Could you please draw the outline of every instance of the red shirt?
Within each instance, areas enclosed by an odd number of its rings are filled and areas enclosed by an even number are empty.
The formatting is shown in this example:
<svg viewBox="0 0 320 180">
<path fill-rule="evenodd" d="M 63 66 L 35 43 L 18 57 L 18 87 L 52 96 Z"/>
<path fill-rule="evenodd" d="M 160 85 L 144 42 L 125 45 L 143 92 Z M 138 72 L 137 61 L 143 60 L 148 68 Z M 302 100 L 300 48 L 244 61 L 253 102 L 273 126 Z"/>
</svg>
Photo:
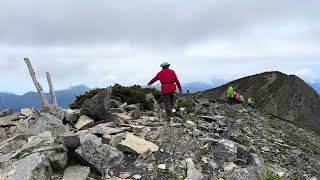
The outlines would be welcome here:
<svg viewBox="0 0 320 180">
<path fill-rule="evenodd" d="M 152 84 L 157 81 L 160 80 L 161 84 L 162 84 L 161 89 L 163 95 L 165 95 L 169 93 L 172 93 L 176 91 L 176 86 L 178 86 L 179 90 L 182 91 L 182 88 L 180 83 L 177 77 L 175 72 L 173 70 L 169 69 L 164 69 L 158 73 L 149 83 L 150 84 Z"/>
</svg>

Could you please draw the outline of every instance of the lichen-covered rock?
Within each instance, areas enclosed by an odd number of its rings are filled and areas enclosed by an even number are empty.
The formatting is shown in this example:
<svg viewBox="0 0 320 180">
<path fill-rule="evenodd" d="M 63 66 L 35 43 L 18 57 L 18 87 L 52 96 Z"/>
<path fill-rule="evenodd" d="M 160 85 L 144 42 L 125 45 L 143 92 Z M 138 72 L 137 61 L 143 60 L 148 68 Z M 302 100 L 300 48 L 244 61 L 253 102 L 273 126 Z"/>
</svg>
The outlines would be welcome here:
<svg viewBox="0 0 320 180">
<path fill-rule="evenodd" d="M 81 115 L 86 115 L 92 118 L 96 121 L 105 120 L 105 121 L 109 120 L 109 115 L 108 117 L 109 112 L 109 108 L 110 102 L 107 102 L 107 99 L 111 97 L 110 96 L 107 89 L 103 90 L 102 90 L 96 94 L 93 98 L 89 99 L 88 99 L 82 104 L 81 109 Z"/>
<path fill-rule="evenodd" d="M 41 115 L 35 119 L 35 122 L 31 124 L 29 124 L 29 126 L 26 132 L 25 133 L 26 135 L 33 136 L 39 134 L 40 132 L 49 131 L 53 134 L 52 135 L 54 138 L 66 132 L 66 129 L 61 120 L 54 116 L 50 114 L 46 113 L 41 113 Z"/>
<path fill-rule="evenodd" d="M 63 119 L 64 121 L 65 115 L 65 110 L 63 108 L 53 105 L 49 105 L 44 107 L 39 111 L 42 113 L 48 113 L 56 117 L 62 121 Z"/>
<path fill-rule="evenodd" d="M 69 168 L 68 166 L 64 172 L 64 174 L 62 180 L 87 180 L 89 176 L 90 172 L 90 167 L 80 166 L 70 166 Z"/>
<path fill-rule="evenodd" d="M 115 148 L 101 143 L 95 142 L 89 139 L 82 143 L 80 147 L 76 150 L 77 155 L 88 163 L 88 165 L 92 166 L 93 167 L 101 173 L 104 173 L 106 169 L 108 169 L 119 165 L 122 161 L 124 157 L 123 153 L 118 150 Z"/>
</svg>

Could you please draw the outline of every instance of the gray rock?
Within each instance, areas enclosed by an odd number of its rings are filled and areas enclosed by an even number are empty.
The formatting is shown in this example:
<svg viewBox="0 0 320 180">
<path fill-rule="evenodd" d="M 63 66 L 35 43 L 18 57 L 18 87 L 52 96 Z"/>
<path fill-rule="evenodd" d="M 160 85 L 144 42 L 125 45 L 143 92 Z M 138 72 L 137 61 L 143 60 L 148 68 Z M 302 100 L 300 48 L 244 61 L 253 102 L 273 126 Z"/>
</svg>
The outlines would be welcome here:
<svg viewBox="0 0 320 180">
<path fill-rule="evenodd" d="M 31 108 L 24 108 L 22 109 L 21 109 L 20 113 L 25 116 L 29 116 L 33 115 L 34 112 L 33 111 Z"/>
<path fill-rule="evenodd" d="M 82 104 L 81 109 L 81 115 L 86 115 L 92 118 L 96 121 L 100 121 L 103 120 L 108 121 L 109 119 L 109 115 L 108 117 L 109 111 L 108 102 L 105 101 L 108 99 L 109 94 L 107 89 L 104 89 L 97 93 L 93 98 L 89 99 L 88 99 Z"/>
<path fill-rule="evenodd" d="M 95 122 L 94 120 L 89 117 L 85 115 L 82 115 L 79 119 L 75 125 L 75 129 L 76 128 L 79 130 L 84 130 L 89 128 L 93 126 L 94 126 Z"/>
<path fill-rule="evenodd" d="M 106 135 L 104 134 L 112 135 L 120 133 L 124 131 L 126 129 L 122 128 L 114 128 L 109 126 L 112 126 L 112 124 L 108 123 L 100 123 L 102 124 L 98 124 L 90 128 L 89 129 L 89 130 L 91 134 L 95 134 Z"/>
<path fill-rule="evenodd" d="M 123 108 L 109 108 L 111 114 L 112 113 L 124 113 L 127 111 Z"/>
<path fill-rule="evenodd" d="M 200 170 L 197 170 L 194 163 L 191 158 L 189 158 L 185 160 L 187 165 L 187 178 L 184 180 L 200 180 L 204 179 L 204 177 Z"/>
<path fill-rule="evenodd" d="M 91 166 L 93 167 L 101 173 L 104 173 L 106 169 L 109 169 L 119 165 L 122 161 L 124 157 L 123 153 L 116 149 L 116 148 L 103 144 L 102 143 L 98 144 L 90 140 L 86 140 L 76 151 L 77 154 Z"/>
<path fill-rule="evenodd" d="M 240 163 L 240 165 L 248 165 L 253 163 L 253 160 L 250 152 L 248 152 L 250 151 L 242 147 L 237 147 L 237 158 L 241 159 L 244 164 Z"/>
<path fill-rule="evenodd" d="M 77 122 L 80 116 L 80 110 L 75 110 L 69 109 L 65 111 L 65 120 L 68 122 Z"/>
<path fill-rule="evenodd" d="M 48 113 L 56 117 L 61 120 L 64 120 L 65 116 L 66 113 L 65 113 L 64 109 L 61 108 L 54 105 L 49 105 L 44 107 L 39 111 L 42 113 Z"/>
<path fill-rule="evenodd" d="M 49 160 L 52 168 L 54 172 L 59 172 L 64 169 L 67 165 L 68 159 L 67 153 L 65 152 L 61 152 L 63 153 L 55 153 L 51 155 L 50 154 Z"/>
<path fill-rule="evenodd" d="M 138 109 L 138 106 L 134 104 L 129 104 L 131 105 L 127 105 L 125 108 L 126 111 L 130 111 Z"/>
<path fill-rule="evenodd" d="M 15 112 L 10 108 L 8 108 L 0 112 L 0 118 L 3 117 L 8 116 L 13 114 Z"/>
<path fill-rule="evenodd" d="M 150 149 L 148 150 L 139 156 L 136 160 L 134 164 L 137 167 L 145 167 L 150 164 L 154 162 L 155 162 L 155 157 Z"/>
<path fill-rule="evenodd" d="M 33 136 L 39 134 L 40 132 L 49 131 L 53 134 L 52 135 L 54 138 L 59 136 L 60 135 L 65 133 L 66 131 L 66 129 L 61 120 L 50 114 L 46 113 L 41 113 L 41 115 L 35 119 L 35 120 L 34 124 L 30 124 L 28 130 L 24 133 L 27 135 Z"/>
<path fill-rule="evenodd" d="M 81 145 L 80 138 L 80 137 L 74 134 L 69 134 L 71 135 L 64 135 L 62 136 L 63 142 L 64 145 L 70 150 L 75 150 Z"/>
<path fill-rule="evenodd" d="M 142 154 L 148 150 L 150 149 L 153 152 L 155 152 L 159 150 L 159 147 L 155 144 L 153 143 L 140 138 L 129 133 L 128 132 L 126 139 L 121 141 L 119 145 L 116 147 L 120 150 L 124 152 L 129 152 L 138 154 Z"/>
<path fill-rule="evenodd" d="M 30 155 L 16 162 L 15 162 L 10 171 L 11 175 L 8 176 L 7 179 L 14 180 L 36 180 L 34 179 L 41 180 L 45 180 L 50 179 L 49 173 L 46 169 L 46 159 L 44 155 L 40 155 L 40 153 L 34 153 Z"/>
<path fill-rule="evenodd" d="M 210 106 L 210 103 L 208 99 L 204 98 L 199 98 L 195 100 L 197 101 L 196 102 L 202 105 L 202 106 L 206 106 L 206 107 Z"/>
<path fill-rule="evenodd" d="M 64 172 L 64 174 L 62 180 L 87 180 L 89 176 L 90 172 L 90 167 L 80 166 L 70 166 L 69 168 L 68 166 Z"/>
<path fill-rule="evenodd" d="M 110 102 L 110 108 L 119 108 L 121 106 L 121 102 L 113 99 L 111 99 Z M 123 107 L 122 106 L 122 108 L 123 108 Z"/>
<path fill-rule="evenodd" d="M 184 125 L 188 128 L 193 128 L 197 127 L 197 124 L 192 121 L 188 120 L 187 120 Z"/>
</svg>

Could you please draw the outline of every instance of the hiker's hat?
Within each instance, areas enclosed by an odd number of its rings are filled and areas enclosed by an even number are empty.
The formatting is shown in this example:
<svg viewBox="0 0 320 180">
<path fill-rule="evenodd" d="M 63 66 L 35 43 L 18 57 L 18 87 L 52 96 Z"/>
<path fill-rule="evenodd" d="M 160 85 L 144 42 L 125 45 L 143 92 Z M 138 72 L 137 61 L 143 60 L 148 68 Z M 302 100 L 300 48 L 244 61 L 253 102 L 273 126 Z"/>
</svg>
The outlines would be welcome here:
<svg viewBox="0 0 320 180">
<path fill-rule="evenodd" d="M 165 62 L 161 64 L 160 67 L 163 67 L 161 68 L 168 66 L 169 66 L 171 65 L 167 62 Z"/>
</svg>

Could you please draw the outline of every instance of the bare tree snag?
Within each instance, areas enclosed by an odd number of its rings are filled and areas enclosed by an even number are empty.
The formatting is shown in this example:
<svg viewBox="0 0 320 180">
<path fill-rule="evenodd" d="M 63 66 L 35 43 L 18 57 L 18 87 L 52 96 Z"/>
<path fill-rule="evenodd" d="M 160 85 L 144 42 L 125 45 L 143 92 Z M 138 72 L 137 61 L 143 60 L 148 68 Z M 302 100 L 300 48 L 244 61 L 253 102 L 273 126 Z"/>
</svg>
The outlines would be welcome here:
<svg viewBox="0 0 320 180">
<path fill-rule="evenodd" d="M 50 74 L 49 72 L 46 72 L 47 79 L 49 86 L 49 88 L 51 96 L 51 100 L 53 105 L 58 106 L 57 99 L 55 92 L 53 88 L 53 87 Z"/>
<path fill-rule="evenodd" d="M 35 73 L 30 61 L 28 58 L 24 58 L 24 60 L 28 68 L 32 79 L 36 88 L 41 99 L 42 106 L 46 106 L 49 105 L 47 98 L 43 92 L 43 90 L 40 84 L 36 79 Z"/>
</svg>

